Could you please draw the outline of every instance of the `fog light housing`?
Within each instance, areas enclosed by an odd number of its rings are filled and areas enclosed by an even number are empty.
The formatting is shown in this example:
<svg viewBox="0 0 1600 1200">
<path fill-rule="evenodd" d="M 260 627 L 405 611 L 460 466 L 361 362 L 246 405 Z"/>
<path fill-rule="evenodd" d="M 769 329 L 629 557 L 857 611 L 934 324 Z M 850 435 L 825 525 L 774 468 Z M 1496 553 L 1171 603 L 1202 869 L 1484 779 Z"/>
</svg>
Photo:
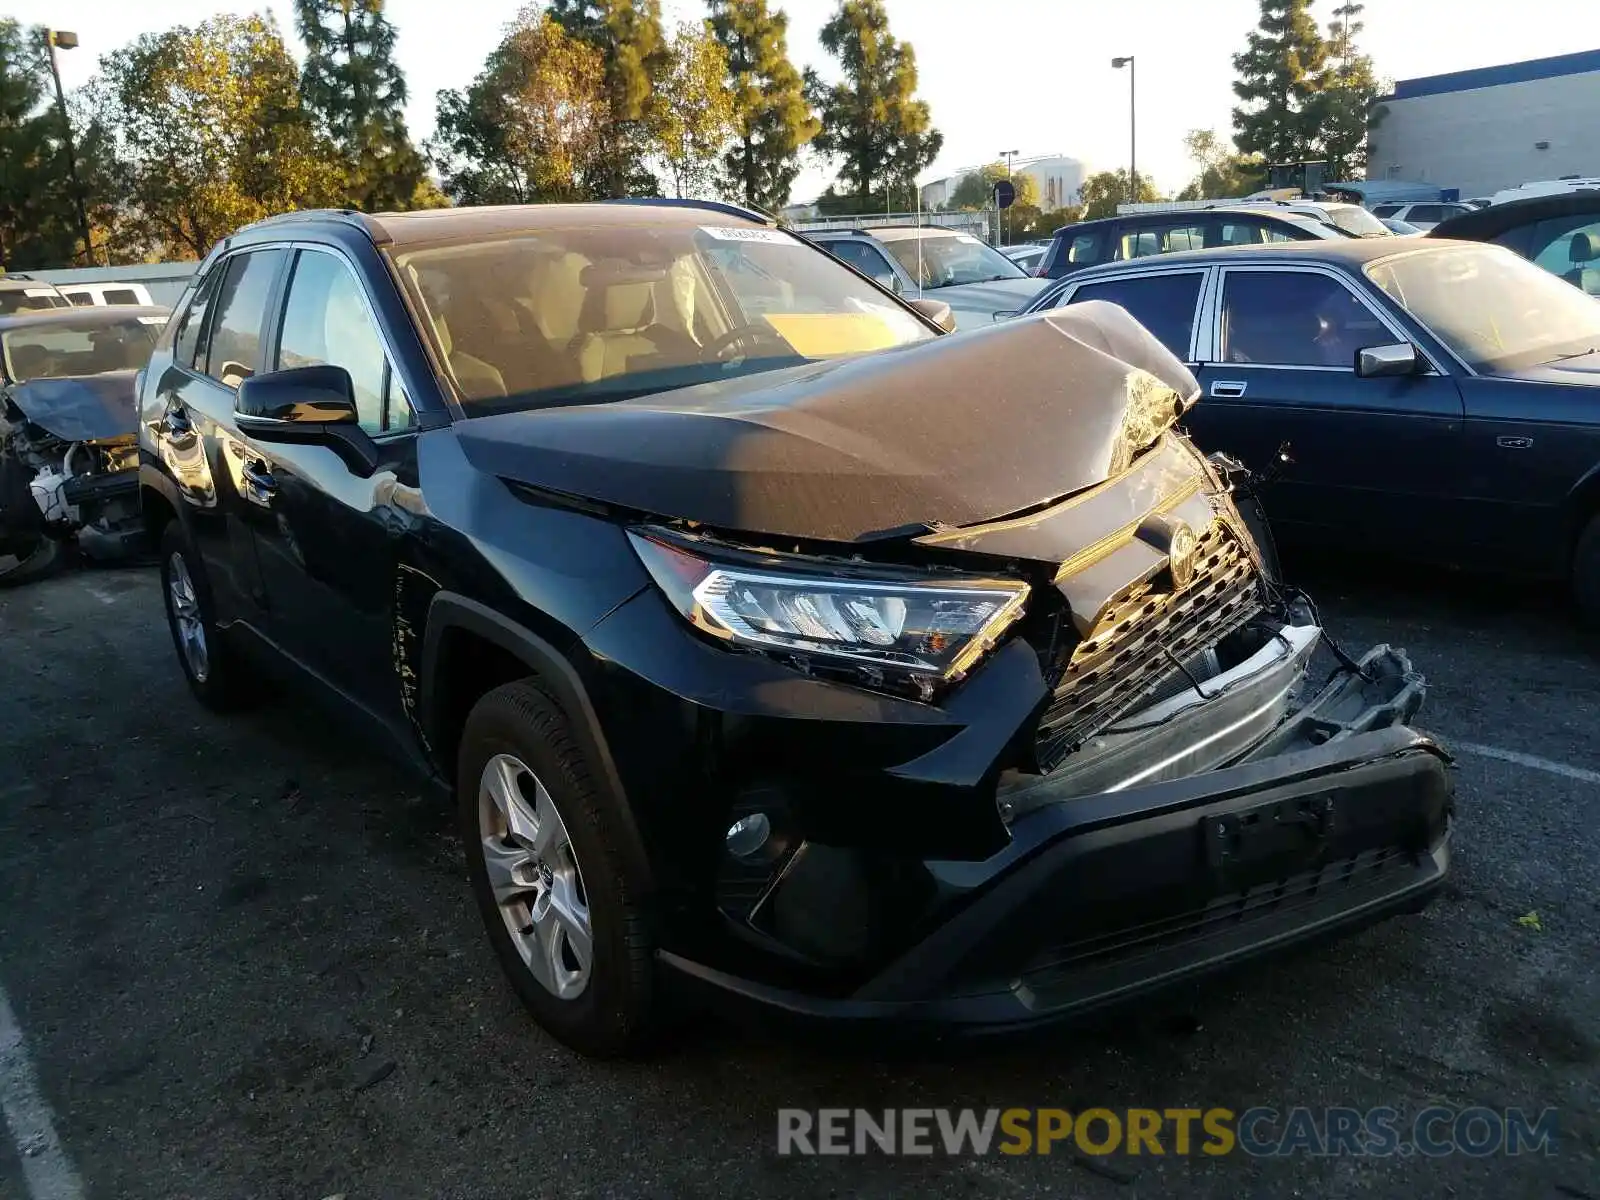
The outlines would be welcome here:
<svg viewBox="0 0 1600 1200">
<path fill-rule="evenodd" d="M 764 853 L 772 836 L 772 822 L 765 812 L 757 811 L 743 817 L 733 823 L 725 834 L 725 845 L 729 854 L 738 860 L 751 863 L 762 861 L 770 856 Z"/>
</svg>

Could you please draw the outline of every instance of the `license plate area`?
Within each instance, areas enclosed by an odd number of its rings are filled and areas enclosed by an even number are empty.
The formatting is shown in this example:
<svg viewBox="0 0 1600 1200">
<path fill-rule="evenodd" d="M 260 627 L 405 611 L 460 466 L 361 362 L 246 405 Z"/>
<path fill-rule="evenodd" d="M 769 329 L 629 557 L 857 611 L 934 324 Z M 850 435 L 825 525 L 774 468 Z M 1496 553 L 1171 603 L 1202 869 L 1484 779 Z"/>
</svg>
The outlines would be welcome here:
<svg viewBox="0 0 1600 1200">
<path fill-rule="evenodd" d="M 1269 802 L 1246 809 L 1201 818 L 1200 829 L 1206 862 L 1214 872 L 1225 873 L 1271 865 L 1292 869 L 1306 866 L 1322 856 L 1330 840 L 1334 826 L 1335 804 L 1331 794 Z"/>
</svg>

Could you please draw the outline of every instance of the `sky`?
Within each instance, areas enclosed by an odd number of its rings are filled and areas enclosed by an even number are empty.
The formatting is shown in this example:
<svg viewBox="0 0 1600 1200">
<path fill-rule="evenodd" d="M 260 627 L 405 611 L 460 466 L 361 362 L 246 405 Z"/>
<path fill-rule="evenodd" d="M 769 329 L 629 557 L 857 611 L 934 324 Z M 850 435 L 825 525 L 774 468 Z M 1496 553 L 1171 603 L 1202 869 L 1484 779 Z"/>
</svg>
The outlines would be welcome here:
<svg viewBox="0 0 1600 1200">
<path fill-rule="evenodd" d="M 892 31 L 915 48 L 920 91 L 944 137 L 944 151 L 921 179 L 924 183 L 1018 150 L 1025 157 L 1060 153 L 1084 161 L 1091 171 L 1126 166 L 1129 154 L 1129 76 L 1109 66 L 1112 56 L 1134 55 L 1137 74 L 1137 169 L 1170 194 L 1195 174 L 1183 151 L 1182 136 L 1192 128 L 1230 129 L 1232 54 L 1242 49 L 1259 13 L 1254 0 L 886 0 Z M 1361 42 L 1384 80 L 1392 80 L 1600 48 L 1600 28 L 1592 20 L 1592 0 L 1369 0 Z M 476 74 L 523 0 L 387 0 L 386 9 L 397 30 L 396 55 L 410 86 L 407 121 L 418 143 L 432 132 L 437 90 L 464 86 Z M 90 79 L 99 56 L 147 32 L 201 21 L 219 12 L 271 11 L 298 57 L 291 0 L 5 0 L 0 11 L 27 24 L 47 23 L 79 33 L 81 46 L 61 56 L 63 82 L 70 89 Z M 790 59 L 830 77 L 837 73 L 816 38 L 835 0 L 773 0 L 790 15 Z M 809 161 L 795 188 L 795 201 L 810 200 L 831 181 L 833 172 L 821 161 Z M 701 0 L 662 0 L 670 21 L 703 17 Z M 1325 26 L 1337 0 L 1315 0 L 1313 11 Z"/>
</svg>

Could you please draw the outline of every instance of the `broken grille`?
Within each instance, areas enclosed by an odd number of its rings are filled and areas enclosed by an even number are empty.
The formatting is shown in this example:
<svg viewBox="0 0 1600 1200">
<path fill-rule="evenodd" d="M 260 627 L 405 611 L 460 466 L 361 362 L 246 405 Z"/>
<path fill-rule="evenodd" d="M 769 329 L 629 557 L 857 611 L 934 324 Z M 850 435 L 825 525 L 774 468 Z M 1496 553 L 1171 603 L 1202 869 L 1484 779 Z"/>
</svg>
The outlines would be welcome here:
<svg viewBox="0 0 1600 1200">
<path fill-rule="evenodd" d="M 1259 584 L 1249 553 L 1227 526 L 1216 520 L 1198 542 L 1194 577 L 1182 591 L 1160 591 L 1154 583 L 1135 584 L 1114 600 L 1094 632 L 1072 648 L 1037 731 L 1036 753 L 1041 768 L 1048 772 L 1085 741 L 1137 705 L 1181 664 L 1243 626 L 1263 608 Z"/>
</svg>

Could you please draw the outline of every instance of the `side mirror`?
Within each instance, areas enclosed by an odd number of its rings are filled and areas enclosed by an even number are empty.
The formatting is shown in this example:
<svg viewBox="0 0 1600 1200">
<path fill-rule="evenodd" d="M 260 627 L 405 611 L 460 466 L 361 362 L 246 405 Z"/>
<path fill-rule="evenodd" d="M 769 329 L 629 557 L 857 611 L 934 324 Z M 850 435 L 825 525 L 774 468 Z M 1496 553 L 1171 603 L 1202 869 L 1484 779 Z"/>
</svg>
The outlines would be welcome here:
<svg viewBox="0 0 1600 1200">
<path fill-rule="evenodd" d="M 1362 378 L 1408 376 L 1422 373 L 1424 366 L 1415 346 L 1408 342 L 1361 348 L 1356 354 L 1355 374 Z"/>
<path fill-rule="evenodd" d="M 240 433 L 259 442 L 286 444 L 318 444 L 330 446 L 357 474 L 370 475 L 378 464 L 377 446 L 360 426 L 351 376 L 345 368 L 331 365 L 316 365 L 255 375 L 240 382 L 235 402 L 235 418 Z"/>
<path fill-rule="evenodd" d="M 920 298 L 909 301 L 910 306 L 916 310 L 946 333 L 954 332 L 956 328 L 956 319 L 949 304 L 940 300 Z"/>
</svg>

